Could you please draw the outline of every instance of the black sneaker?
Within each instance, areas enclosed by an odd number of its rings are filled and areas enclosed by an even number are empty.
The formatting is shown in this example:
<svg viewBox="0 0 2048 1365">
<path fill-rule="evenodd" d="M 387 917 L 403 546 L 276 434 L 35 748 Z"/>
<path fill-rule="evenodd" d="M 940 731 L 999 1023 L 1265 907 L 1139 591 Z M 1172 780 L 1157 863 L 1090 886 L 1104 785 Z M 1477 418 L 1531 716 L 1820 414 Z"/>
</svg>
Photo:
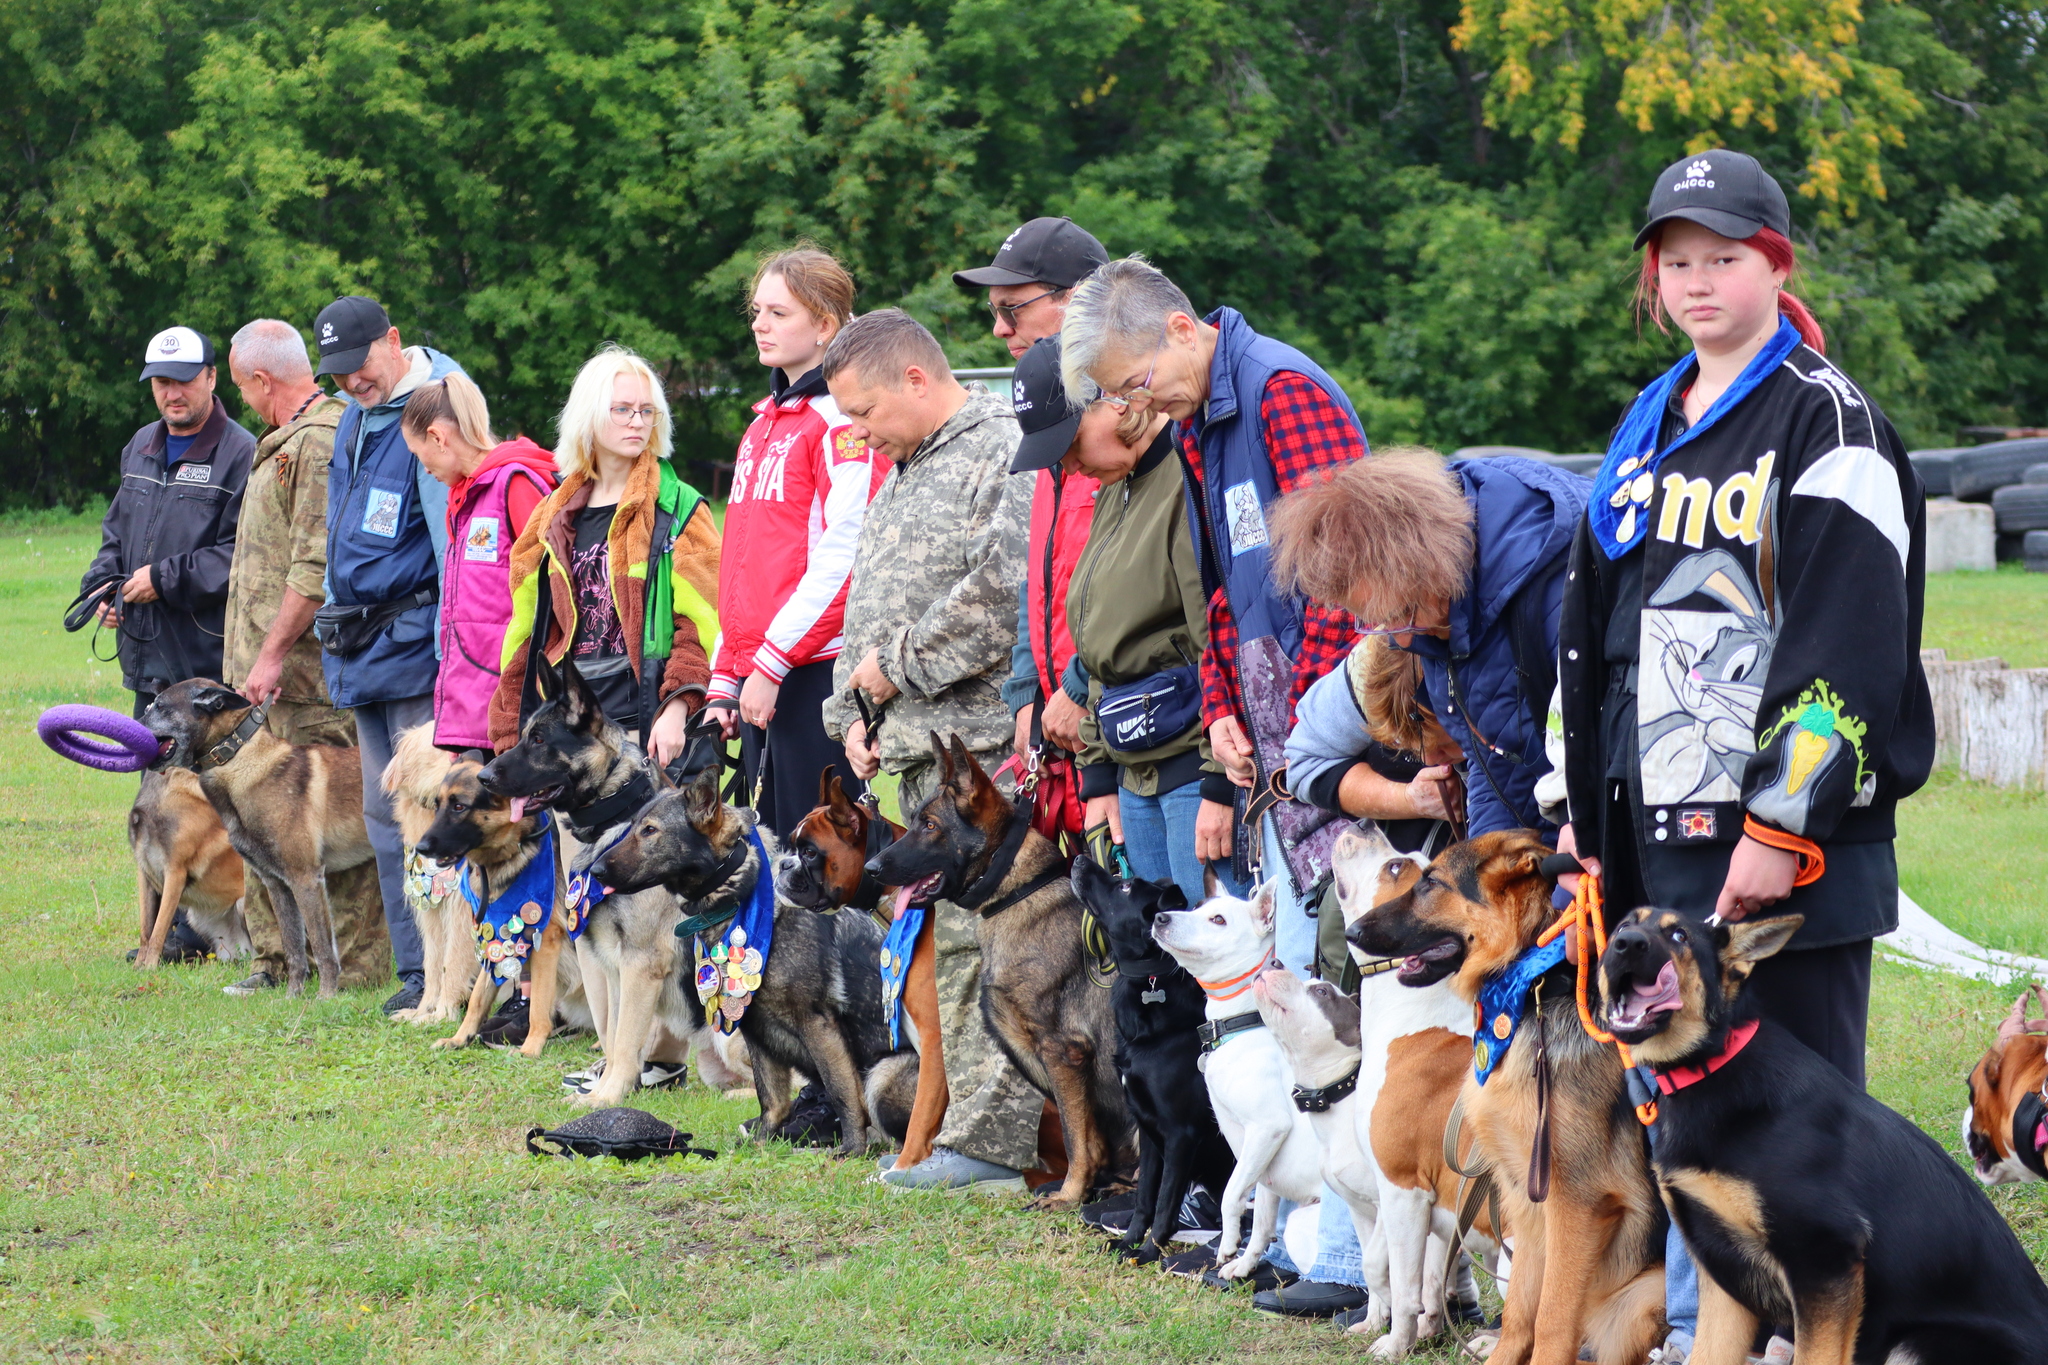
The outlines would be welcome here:
<svg viewBox="0 0 2048 1365">
<path fill-rule="evenodd" d="M 529 999 L 515 993 L 482 1025 L 477 1034 L 477 1040 L 487 1045 L 516 1046 L 525 1043 L 529 1026 Z"/>
<path fill-rule="evenodd" d="M 814 1082 L 804 1086 L 794 1100 L 790 1116 L 771 1135 L 794 1145 L 818 1147 L 837 1146 L 842 1136 L 839 1116 L 822 1087 Z"/>
<path fill-rule="evenodd" d="M 212 945 L 190 925 L 184 912 L 179 910 L 162 949 L 161 961 L 167 963 L 203 962 L 213 956 Z"/>
<path fill-rule="evenodd" d="M 1256 1296 L 1297 1282 L 1300 1278 L 1297 1272 L 1280 1270 L 1261 1260 L 1248 1276 L 1238 1279 L 1225 1279 L 1213 1268 L 1201 1274 L 1202 1282 L 1211 1288 L 1231 1290 L 1250 1285 Z"/>
<path fill-rule="evenodd" d="M 388 1016 L 398 1012 L 417 1008 L 422 1002 L 424 989 L 422 980 L 401 979 L 400 989 L 382 1003 L 382 1013 Z"/>
<path fill-rule="evenodd" d="M 1220 1231 L 1222 1218 L 1219 1200 L 1204 1186 L 1197 1184 L 1189 1187 L 1179 1207 L 1179 1221 L 1183 1230 Z"/>
<path fill-rule="evenodd" d="M 1216 1256 L 1213 1246 L 1204 1245 L 1173 1253 L 1162 1258 L 1159 1262 L 1160 1269 L 1166 1273 L 1193 1279 L 1201 1279 L 1206 1272 L 1213 1270 L 1216 1264 Z"/>
<path fill-rule="evenodd" d="M 1119 1234 L 1128 1228 L 1130 1217 L 1136 1206 L 1136 1191 L 1128 1191 L 1081 1206 L 1077 1214 L 1084 1223 L 1113 1234 Z"/>
<path fill-rule="evenodd" d="M 1366 1307 L 1368 1293 L 1363 1289 L 1337 1283 L 1298 1280 L 1291 1284 L 1256 1293 L 1253 1299 L 1254 1308 L 1265 1312 L 1302 1318 L 1329 1318 L 1340 1312 Z"/>
</svg>

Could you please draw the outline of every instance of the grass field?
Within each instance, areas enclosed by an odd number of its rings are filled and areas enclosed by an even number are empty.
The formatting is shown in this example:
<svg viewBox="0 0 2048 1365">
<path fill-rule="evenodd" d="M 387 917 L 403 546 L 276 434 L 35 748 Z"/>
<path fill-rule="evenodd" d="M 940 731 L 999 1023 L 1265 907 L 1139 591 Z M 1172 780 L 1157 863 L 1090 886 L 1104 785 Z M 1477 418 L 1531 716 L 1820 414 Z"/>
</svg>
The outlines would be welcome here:
<svg viewBox="0 0 2048 1365">
<path fill-rule="evenodd" d="M 1364 1355 L 1364 1342 L 1254 1314 L 1241 1301 L 1150 1273 L 1110 1267 L 1076 1225 L 1002 1203 L 889 1195 L 867 1179 L 873 1167 L 800 1150 L 739 1147 L 733 1132 L 754 1108 L 695 1089 L 646 1095 L 639 1104 L 721 1150 L 719 1159 L 633 1166 L 529 1159 L 520 1142 L 527 1127 L 571 1118 L 555 1079 L 590 1058 L 584 1040 L 558 1042 L 538 1065 L 496 1051 L 432 1052 L 426 1035 L 381 1020 L 378 990 L 321 1002 L 223 997 L 238 969 L 220 964 L 139 976 L 120 959 L 133 940 L 133 874 L 123 841 L 131 783 L 56 760 L 32 736 L 35 714 L 61 700 L 126 706 L 116 669 L 85 663 L 85 644 L 55 624 L 93 542 L 88 525 L 0 523 L 0 961 L 0 1007 L 12 1023 L 0 1059 L 0 1361 L 231 1362 L 699 1362 L 1323 1360 Z M 1901 858 L 1913 894 L 1968 933 L 2041 948 L 2044 812 L 2039 801 L 1945 782 L 1908 806 Z M 1873 1089 L 1953 1148 L 1963 1077 L 2007 1003 L 1998 990 L 1879 964 L 1872 1045 Z M 2036 1258 L 2048 1258 L 2040 1185 L 1997 1193 Z M 2009 861 L 1987 879 L 1985 844 Z"/>
</svg>

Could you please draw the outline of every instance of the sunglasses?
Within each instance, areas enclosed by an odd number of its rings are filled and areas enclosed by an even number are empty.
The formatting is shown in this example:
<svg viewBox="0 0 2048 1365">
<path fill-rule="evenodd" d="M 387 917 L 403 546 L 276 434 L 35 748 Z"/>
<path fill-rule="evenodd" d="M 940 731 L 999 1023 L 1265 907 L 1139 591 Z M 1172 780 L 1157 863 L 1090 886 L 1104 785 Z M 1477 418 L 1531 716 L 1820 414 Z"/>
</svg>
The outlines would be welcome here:
<svg viewBox="0 0 2048 1365">
<path fill-rule="evenodd" d="M 1065 291 L 1055 288 L 1022 301 L 1011 304 L 999 304 L 991 301 L 988 305 L 993 316 L 999 321 L 1014 329 L 1018 326 L 1018 314 L 1024 309 L 1037 302 Z"/>
</svg>

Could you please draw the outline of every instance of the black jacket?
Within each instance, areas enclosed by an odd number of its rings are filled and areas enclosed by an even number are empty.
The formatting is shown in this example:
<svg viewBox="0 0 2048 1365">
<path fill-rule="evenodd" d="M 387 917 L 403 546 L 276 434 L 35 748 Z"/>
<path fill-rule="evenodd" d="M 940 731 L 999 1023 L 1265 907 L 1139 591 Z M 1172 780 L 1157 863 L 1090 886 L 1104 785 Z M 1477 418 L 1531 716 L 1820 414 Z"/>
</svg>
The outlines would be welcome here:
<svg viewBox="0 0 2048 1365">
<path fill-rule="evenodd" d="M 174 472 L 165 470 L 166 426 L 161 419 L 138 430 L 121 454 L 121 483 L 103 520 L 101 549 L 83 575 L 83 589 L 112 578 L 125 579 L 144 564 L 151 565 L 159 602 L 124 605 L 119 649 L 125 688 L 148 692 L 190 677 L 221 677 L 225 602 L 242 498 L 257 444 L 253 436 L 228 416 L 223 399 L 216 392 L 207 422 Z"/>
<path fill-rule="evenodd" d="M 1893 428 L 1866 395 L 1820 355 L 1800 345 L 1735 408 L 1657 467 L 1648 536 L 1619 561 L 1608 561 L 1582 517 L 1572 552 L 1561 630 L 1560 679 L 1571 815 L 1581 850 L 1599 851 L 1620 832 L 1607 830 L 1609 781 L 1626 776 L 1644 834 L 1662 849 L 1733 844 L 1748 819 L 1822 844 L 1890 841 L 1896 803 L 1922 785 L 1932 765 L 1935 735 L 1929 691 L 1919 660 L 1925 552 L 1924 491 Z"/>
</svg>

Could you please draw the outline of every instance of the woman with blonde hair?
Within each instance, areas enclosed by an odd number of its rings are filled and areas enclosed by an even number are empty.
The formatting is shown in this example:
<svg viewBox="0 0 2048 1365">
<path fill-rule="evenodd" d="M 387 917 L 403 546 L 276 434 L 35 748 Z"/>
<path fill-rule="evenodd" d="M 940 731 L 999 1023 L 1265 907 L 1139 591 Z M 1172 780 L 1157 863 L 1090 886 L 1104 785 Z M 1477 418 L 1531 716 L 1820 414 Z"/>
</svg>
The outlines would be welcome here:
<svg viewBox="0 0 2048 1365">
<path fill-rule="evenodd" d="M 630 350 L 607 344 L 581 368 L 558 420 L 557 459 L 563 482 L 536 510 L 512 551 L 513 614 L 501 655 L 501 676 L 490 706 L 491 745 L 501 752 L 518 739 L 530 643 L 538 630 L 549 662 L 573 661 L 608 716 L 628 730 L 664 765 L 680 754 L 688 715 L 699 707 L 710 678 L 706 643 L 716 639 L 720 535 L 705 500 L 670 468 L 672 420 L 662 385 L 646 361 Z"/>
<path fill-rule="evenodd" d="M 718 611 L 723 630 L 712 672 L 710 702 L 720 706 L 727 736 L 740 738 L 745 781 L 764 824 L 788 835 L 816 802 L 820 771 L 841 752 L 825 731 L 821 710 L 833 693 L 833 664 L 840 651 L 845 600 L 866 507 L 891 466 L 849 435 L 850 424 L 826 389 L 821 364 L 824 350 L 850 316 L 856 283 L 833 256 L 807 243 L 762 259 L 752 280 L 748 303 L 758 359 L 770 369 L 770 387 L 738 449 L 725 524 Z"/>
<path fill-rule="evenodd" d="M 450 489 L 446 521 L 448 533 L 442 566 L 440 664 L 434 692 L 434 742 L 450 750 L 489 746 L 488 706 L 498 681 L 503 640 L 512 615 L 510 571 L 512 546 L 555 483 L 554 455 L 523 436 L 500 442 L 492 432 L 486 399 L 467 375 L 457 371 L 415 389 L 400 419 L 404 441 L 426 471 Z"/>
</svg>

